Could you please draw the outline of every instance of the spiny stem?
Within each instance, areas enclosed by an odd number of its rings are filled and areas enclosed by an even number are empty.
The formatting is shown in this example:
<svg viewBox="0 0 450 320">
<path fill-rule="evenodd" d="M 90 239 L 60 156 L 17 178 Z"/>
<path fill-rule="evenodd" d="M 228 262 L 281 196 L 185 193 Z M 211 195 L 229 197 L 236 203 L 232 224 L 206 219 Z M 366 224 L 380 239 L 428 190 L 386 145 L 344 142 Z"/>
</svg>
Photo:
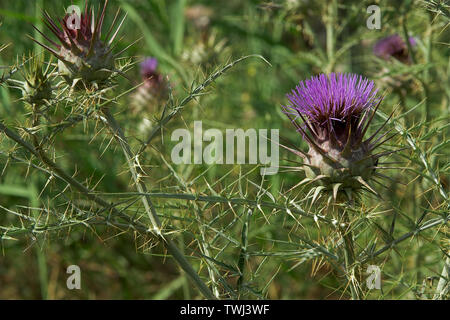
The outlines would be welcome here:
<svg viewBox="0 0 450 320">
<path fill-rule="evenodd" d="M 359 300 L 361 297 L 361 293 L 359 288 L 356 284 L 354 278 L 354 269 L 353 265 L 355 260 L 354 257 L 354 253 L 352 233 L 351 231 L 347 231 L 342 235 L 344 242 L 345 248 L 344 252 L 345 262 L 345 270 L 349 284 L 351 292 L 352 298 L 354 300 Z"/>
<path fill-rule="evenodd" d="M 37 158 L 41 160 L 49 169 L 48 173 L 65 182 L 80 192 L 90 200 L 105 208 L 107 210 L 111 210 L 115 214 L 128 223 L 141 226 L 141 223 L 132 219 L 121 211 L 115 208 L 113 204 L 106 201 L 94 193 L 94 191 L 88 188 L 68 174 L 49 158 L 41 148 L 37 150 L 13 131 L 6 127 L 0 120 L 0 131 L 4 133 L 9 138 L 17 143 L 26 149 Z M 32 164 L 33 167 L 41 169 L 41 168 Z"/>
<path fill-rule="evenodd" d="M 193 201 L 230 204 L 241 205 L 247 205 L 251 207 L 263 207 L 280 210 L 285 212 L 294 213 L 307 218 L 324 222 L 329 225 L 333 224 L 331 220 L 321 215 L 315 215 L 308 213 L 300 208 L 301 207 L 295 205 L 293 201 L 289 201 L 288 204 L 283 204 L 283 205 L 271 202 L 241 198 L 232 198 L 220 196 L 207 196 L 185 193 L 172 193 L 150 192 L 148 195 L 154 198 L 188 200 Z M 147 194 L 131 192 L 121 193 L 120 195 L 137 195 L 142 196 Z M 116 193 L 105 193 L 105 195 L 117 195 Z"/>
<path fill-rule="evenodd" d="M 356 277 L 355 276 L 355 260 L 356 262 L 355 256 L 353 240 L 353 234 L 351 230 L 347 211 L 339 209 L 341 216 L 343 220 L 343 225 L 340 225 L 338 229 L 341 236 L 343 240 L 344 262 L 344 270 L 347 281 L 351 291 L 352 300 L 360 300 L 363 295 L 360 287 L 358 286 Z"/>
<path fill-rule="evenodd" d="M 41 291 L 41 295 L 44 300 L 48 298 L 48 280 L 47 261 L 46 256 L 39 246 L 36 246 L 35 251 L 36 251 Z M 33 111 L 32 112 L 32 125 L 33 131 L 38 127 L 40 123 L 39 114 L 40 105 L 36 104 L 31 106 Z M 33 194 L 30 198 L 31 205 L 34 207 L 40 206 L 39 200 L 38 202 L 39 197 L 35 189 L 35 180 L 32 186 Z M 32 137 L 33 144 L 36 149 L 39 149 L 39 144 L 37 136 L 37 132 L 33 132 Z"/>
<path fill-rule="evenodd" d="M 238 288 L 242 288 L 241 287 L 244 281 L 244 275 L 245 267 L 248 257 L 247 258 L 248 242 L 248 235 L 249 229 L 250 219 L 253 213 L 251 209 L 247 209 L 247 213 L 245 216 L 245 220 L 243 224 L 241 235 L 241 244 L 242 242 L 241 250 L 238 261 L 238 268 L 241 273 L 241 275 L 238 280 Z M 246 210 L 246 208 L 243 209 Z"/>
<path fill-rule="evenodd" d="M 207 257 L 212 257 L 210 250 L 212 244 L 208 240 L 206 234 L 206 230 L 205 226 L 201 221 L 201 217 L 203 213 L 201 208 L 200 208 L 195 201 L 193 204 L 195 217 L 199 222 L 199 228 L 201 239 L 199 244 L 204 255 L 209 256 Z M 219 290 L 216 279 L 215 272 L 211 265 L 212 261 L 206 260 L 206 264 L 208 271 L 209 276 L 211 280 L 214 294 L 219 299 Z M 176 179 L 181 185 L 186 192 L 190 191 L 188 187 L 185 180 L 180 176 L 179 176 L 170 164 L 162 157 L 163 160 L 166 165 L 173 174 Z"/>
<path fill-rule="evenodd" d="M 161 223 L 153 204 L 149 195 L 145 195 L 141 198 L 154 230 L 159 238 L 163 243 L 168 251 L 191 279 L 205 297 L 205 298 L 214 300 L 216 297 L 201 279 L 172 240 L 167 238 L 161 229 Z M 138 192 L 146 194 L 147 190 L 146 186 L 142 181 L 140 177 L 144 175 L 141 169 L 133 159 L 135 158 L 124 134 L 121 128 L 107 107 L 101 110 L 105 117 L 106 122 L 109 127 L 118 141 L 126 158 L 130 170 Z"/>
<path fill-rule="evenodd" d="M 141 155 L 157 134 L 163 127 L 166 124 L 174 117 L 191 101 L 201 94 L 201 92 L 205 89 L 217 79 L 226 72 L 237 64 L 249 58 L 254 57 L 261 59 L 265 62 L 271 66 L 271 65 L 263 56 L 255 54 L 245 56 L 238 59 L 229 63 L 222 68 L 211 74 L 204 82 L 199 85 L 188 94 L 177 106 L 173 106 L 172 111 L 166 116 L 160 120 L 158 124 L 150 133 L 145 143 L 141 147 L 137 153 L 137 156 Z"/>
</svg>

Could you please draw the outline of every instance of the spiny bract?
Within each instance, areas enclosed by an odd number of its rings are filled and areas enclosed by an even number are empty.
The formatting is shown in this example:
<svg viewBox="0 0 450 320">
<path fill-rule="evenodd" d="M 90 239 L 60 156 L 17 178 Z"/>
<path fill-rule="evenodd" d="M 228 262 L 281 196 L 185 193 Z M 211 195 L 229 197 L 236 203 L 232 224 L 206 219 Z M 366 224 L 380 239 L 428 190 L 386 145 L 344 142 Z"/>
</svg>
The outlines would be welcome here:
<svg viewBox="0 0 450 320">
<path fill-rule="evenodd" d="M 372 154 L 373 150 L 384 142 L 379 143 L 385 133 L 373 141 L 384 125 L 377 130 L 370 138 L 362 140 L 375 113 L 382 100 L 379 96 L 373 82 L 355 74 L 332 74 L 322 74 L 300 83 L 287 97 L 291 103 L 283 107 L 283 111 L 289 117 L 310 147 L 307 153 L 295 150 L 290 150 L 303 157 L 306 177 L 300 184 L 310 182 L 316 182 L 314 201 L 320 191 L 325 191 L 336 200 L 338 195 L 345 193 L 349 196 L 363 189 L 376 193 L 370 184 L 370 180 L 374 174 L 378 159 L 383 154 Z M 296 123 L 298 118 L 303 119 L 303 124 Z"/>
<path fill-rule="evenodd" d="M 19 89 L 22 91 L 22 99 L 30 105 L 37 106 L 44 105 L 51 100 L 53 91 L 50 79 L 51 69 L 50 71 L 51 60 L 44 69 L 44 60 L 43 55 L 37 56 L 30 55 L 30 56 L 27 60 L 25 56 L 23 58 L 23 63 L 25 66 L 22 70 L 22 75 L 25 81 L 11 80 L 16 86 L 12 86 Z"/>
<path fill-rule="evenodd" d="M 58 58 L 58 71 L 71 86 L 77 81 L 82 80 L 85 84 L 94 83 L 101 83 L 108 79 L 114 71 L 114 62 L 117 55 L 112 54 L 112 44 L 125 18 L 121 22 L 115 32 L 112 34 L 113 29 L 119 12 L 118 11 L 105 38 L 108 39 L 112 33 L 110 40 L 101 41 L 102 28 L 108 1 L 106 0 L 102 10 L 98 12 L 97 19 L 94 19 L 94 9 L 88 7 L 88 1 L 86 1 L 84 11 L 79 18 L 76 12 L 70 14 L 66 14 L 63 19 L 57 19 L 62 28 L 58 27 L 56 23 L 45 10 L 43 22 L 49 29 L 59 39 L 59 44 L 50 39 L 44 34 L 36 28 L 35 29 L 56 48 L 56 50 L 31 38 L 36 42 L 49 51 Z"/>
</svg>

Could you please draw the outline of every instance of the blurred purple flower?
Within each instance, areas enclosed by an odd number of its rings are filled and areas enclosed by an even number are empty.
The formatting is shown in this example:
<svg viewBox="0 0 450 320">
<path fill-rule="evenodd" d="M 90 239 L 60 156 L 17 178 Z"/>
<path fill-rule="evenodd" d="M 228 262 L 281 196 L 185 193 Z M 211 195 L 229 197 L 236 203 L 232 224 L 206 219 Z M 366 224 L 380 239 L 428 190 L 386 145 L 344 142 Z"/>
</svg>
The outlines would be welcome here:
<svg viewBox="0 0 450 320">
<path fill-rule="evenodd" d="M 400 61 L 404 63 L 410 63 L 411 59 L 408 51 L 408 47 L 402 37 L 397 34 L 392 35 L 380 40 L 375 44 L 373 48 L 373 52 L 376 56 L 385 60 L 389 60 L 390 57 L 393 57 Z M 411 46 L 416 46 L 416 41 L 414 37 L 409 37 L 409 42 Z"/>
<path fill-rule="evenodd" d="M 156 68 L 157 70 L 158 63 L 157 59 L 152 57 L 148 57 L 142 62 L 140 66 L 141 68 L 141 74 L 144 79 L 146 79 L 152 76 L 156 73 Z"/>
<path fill-rule="evenodd" d="M 146 109 L 153 111 L 157 110 L 158 106 L 168 98 L 168 83 L 165 78 L 165 76 L 158 71 L 158 60 L 153 57 L 145 57 L 140 66 L 140 72 L 143 83 L 133 95 L 132 100 L 132 106 L 135 113 L 139 113 Z"/>
<path fill-rule="evenodd" d="M 164 82 L 163 75 L 157 71 L 158 62 L 156 58 L 152 57 L 146 57 L 140 65 L 140 71 L 144 82 L 144 86 L 148 89 L 155 90 L 155 91 L 159 90 Z"/>
</svg>

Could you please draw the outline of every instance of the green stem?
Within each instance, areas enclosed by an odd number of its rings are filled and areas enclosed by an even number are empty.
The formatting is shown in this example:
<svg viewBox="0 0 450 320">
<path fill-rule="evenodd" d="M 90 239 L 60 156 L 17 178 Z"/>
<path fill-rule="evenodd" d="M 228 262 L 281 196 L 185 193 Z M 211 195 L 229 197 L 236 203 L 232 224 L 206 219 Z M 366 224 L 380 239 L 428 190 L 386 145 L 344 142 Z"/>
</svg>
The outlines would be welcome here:
<svg viewBox="0 0 450 320">
<path fill-rule="evenodd" d="M 335 43 L 336 39 L 335 32 L 335 28 L 337 16 L 337 0 L 334 0 L 330 2 L 332 3 L 328 3 L 326 21 L 326 46 L 328 62 L 326 69 L 326 73 L 330 73 L 334 69 L 335 59 Z"/>
<path fill-rule="evenodd" d="M 343 237 L 344 242 L 345 246 L 345 270 L 349 284 L 351 292 L 352 298 L 354 300 L 359 300 L 361 297 L 361 291 L 357 285 L 355 276 L 354 272 L 355 270 L 353 265 L 355 261 L 352 235 L 351 231 L 348 231 Z"/>
<path fill-rule="evenodd" d="M 429 88 L 428 84 L 430 83 L 430 75 L 429 68 L 425 68 L 423 72 L 423 79 L 425 100 L 425 106 L 424 111 L 425 113 L 424 118 L 427 124 L 431 118 L 431 113 L 430 102 L 427 100 L 430 95 Z M 431 12 L 428 16 L 429 19 L 427 31 L 428 36 L 426 37 L 425 44 L 426 48 L 425 55 L 425 63 L 429 66 L 432 62 L 432 54 L 433 32 L 433 26 Z"/>
<path fill-rule="evenodd" d="M 360 300 L 362 297 L 362 290 L 358 284 L 358 280 L 355 274 L 356 268 L 355 264 L 356 260 L 355 255 L 353 240 L 353 235 L 350 226 L 349 219 L 347 213 L 345 209 L 341 211 L 343 223 L 339 227 L 339 232 L 341 236 L 343 241 L 344 261 L 344 272 L 347 279 L 347 282 L 350 288 L 352 300 Z"/>
<path fill-rule="evenodd" d="M 49 168 L 48 173 L 65 182 L 83 194 L 91 201 L 96 203 L 106 209 L 111 211 L 118 216 L 119 216 L 128 223 L 135 223 L 141 226 L 141 223 L 134 221 L 130 217 L 114 207 L 112 203 L 109 203 L 100 197 L 96 195 L 94 191 L 86 187 L 67 173 L 48 157 L 42 149 L 43 148 L 36 149 L 31 145 L 25 141 L 16 133 L 8 128 L 0 120 L 0 131 L 4 133 L 9 138 L 23 147 L 40 160 Z M 35 169 L 44 170 L 41 167 L 31 164 Z M 18 159 L 20 158 L 10 155 L 13 158 Z M 28 159 L 26 162 L 29 163 Z"/>
<path fill-rule="evenodd" d="M 152 225 L 154 231 L 159 238 L 163 243 L 168 251 L 191 279 L 203 295 L 208 299 L 217 299 L 211 291 L 201 279 L 172 240 L 166 237 L 161 229 L 161 223 L 150 197 L 147 193 L 147 189 L 141 178 L 144 176 L 144 173 L 137 163 L 134 161 L 135 157 L 133 154 L 125 136 L 121 128 L 111 113 L 110 113 L 108 108 L 103 108 L 102 111 L 105 117 L 106 122 L 109 127 L 118 141 L 126 158 L 130 170 L 138 192 L 145 194 L 141 198 Z"/>
<path fill-rule="evenodd" d="M 41 297 L 44 301 L 48 299 L 48 278 L 47 261 L 45 253 L 38 245 L 35 248 L 37 259 L 40 286 L 41 290 Z M 40 105 L 32 105 L 32 128 L 33 132 L 32 137 L 33 144 L 36 149 L 39 149 L 39 144 L 36 131 L 40 123 L 39 114 Z M 33 183 L 31 186 L 32 194 L 30 198 L 31 207 L 40 207 L 39 197 L 36 191 L 36 185 Z M 38 217 L 39 213 L 34 214 L 35 219 Z"/>
<path fill-rule="evenodd" d="M 212 257 L 210 249 L 211 249 L 211 243 L 208 241 L 207 236 L 205 224 L 201 223 L 201 216 L 203 216 L 202 209 L 198 206 L 196 202 L 193 203 L 195 217 L 198 222 L 201 239 L 200 243 L 199 243 L 202 253 L 208 257 Z M 216 279 L 215 272 L 212 267 L 212 262 L 206 259 L 206 264 L 208 271 L 208 273 L 212 283 L 213 292 L 217 299 L 219 297 L 219 290 Z M 175 178 L 186 192 L 189 192 L 189 188 L 184 179 L 179 175 L 177 173 L 171 165 L 166 161 L 164 157 L 161 157 L 166 165 L 173 174 Z"/>
</svg>

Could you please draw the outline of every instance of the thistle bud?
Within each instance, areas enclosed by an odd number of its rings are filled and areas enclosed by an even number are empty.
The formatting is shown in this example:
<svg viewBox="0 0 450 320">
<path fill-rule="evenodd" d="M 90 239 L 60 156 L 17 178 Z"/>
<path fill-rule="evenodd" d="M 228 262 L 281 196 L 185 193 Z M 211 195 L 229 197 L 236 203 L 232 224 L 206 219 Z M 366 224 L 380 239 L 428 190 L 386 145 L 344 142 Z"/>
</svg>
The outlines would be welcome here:
<svg viewBox="0 0 450 320">
<path fill-rule="evenodd" d="M 67 15 L 58 21 L 61 26 L 45 12 L 43 21 L 48 28 L 58 39 L 58 43 L 50 39 L 40 31 L 35 28 L 43 37 L 55 47 L 54 49 L 31 38 L 58 58 L 58 71 L 71 86 L 76 80 L 82 80 L 85 84 L 94 83 L 101 83 L 108 79 L 114 71 L 114 62 L 117 55 L 112 55 L 112 44 L 123 22 L 123 19 L 109 40 L 104 41 L 101 39 L 103 23 L 106 11 L 108 0 L 106 0 L 102 10 L 98 12 L 97 19 L 94 18 L 94 9 L 88 7 L 88 3 L 86 0 L 84 11 L 79 18 L 76 12 Z M 117 15 L 113 22 L 106 37 L 107 40 L 112 32 L 116 21 Z M 74 24 L 68 24 L 74 19 L 80 23 Z"/>
<path fill-rule="evenodd" d="M 25 66 L 22 71 L 22 75 L 25 81 L 13 81 L 22 92 L 22 97 L 24 101 L 31 105 L 43 105 L 51 99 L 53 90 L 51 85 L 50 76 L 50 69 L 51 63 L 48 63 L 44 70 L 43 56 L 30 56 L 27 62 L 24 56 L 23 61 Z"/>
<path fill-rule="evenodd" d="M 380 145 L 381 136 L 372 142 L 381 128 L 372 136 L 365 140 L 363 139 L 370 123 L 382 99 L 378 94 L 373 82 L 366 79 L 361 76 L 350 74 L 336 74 L 332 73 L 328 75 L 322 74 L 300 83 L 287 97 L 291 103 L 283 107 L 285 113 L 289 117 L 308 144 L 310 149 L 307 153 L 291 150 L 304 158 L 303 167 L 307 178 L 301 183 L 315 183 L 319 191 L 329 192 L 335 199 L 343 190 L 347 194 L 356 193 L 364 189 L 377 193 L 371 186 L 370 181 L 375 172 L 375 168 L 380 154 L 373 154 L 373 150 Z M 301 119 L 303 124 L 297 123 L 297 119 Z"/>
</svg>

